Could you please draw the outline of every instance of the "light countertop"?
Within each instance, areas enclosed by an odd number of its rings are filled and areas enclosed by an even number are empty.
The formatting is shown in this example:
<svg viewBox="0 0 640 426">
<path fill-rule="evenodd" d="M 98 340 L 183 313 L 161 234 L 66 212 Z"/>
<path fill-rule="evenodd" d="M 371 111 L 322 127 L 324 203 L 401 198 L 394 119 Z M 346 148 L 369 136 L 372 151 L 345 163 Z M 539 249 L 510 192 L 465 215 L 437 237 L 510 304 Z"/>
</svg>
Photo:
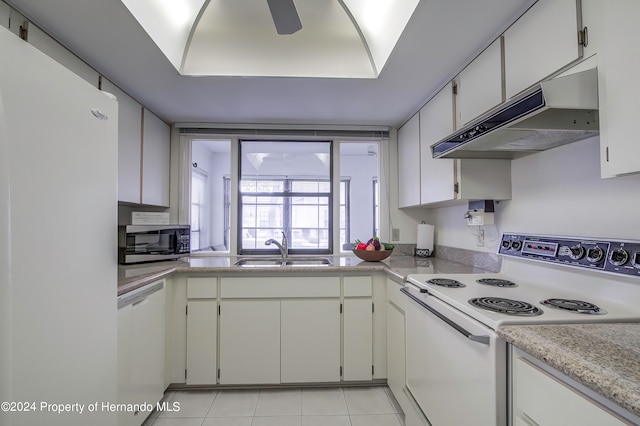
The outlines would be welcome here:
<svg viewBox="0 0 640 426">
<path fill-rule="evenodd" d="M 328 256 L 332 261 L 332 265 L 325 266 L 295 267 L 284 266 L 275 268 L 271 267 L 258 267 L 244 268 L 233 265 L 239 257 L 231 256 L 213 257 L 197 256 L 182 258 L 178 260 L 119 266 L 118 287 L 118 296 L 174 273 L 309 273 L 348 272 L 359 271 L 380 272 L 387 273 L 390 278 L 401 281 L 409 274 L 419 274 L 469 273 L 488 272 L 487 270 L 435 257 L 429 258 L 420 258 L 411 256 L 393 255 L 380 262 L 366 262 L 352 255 L 345 256 Z"/>
</svg>

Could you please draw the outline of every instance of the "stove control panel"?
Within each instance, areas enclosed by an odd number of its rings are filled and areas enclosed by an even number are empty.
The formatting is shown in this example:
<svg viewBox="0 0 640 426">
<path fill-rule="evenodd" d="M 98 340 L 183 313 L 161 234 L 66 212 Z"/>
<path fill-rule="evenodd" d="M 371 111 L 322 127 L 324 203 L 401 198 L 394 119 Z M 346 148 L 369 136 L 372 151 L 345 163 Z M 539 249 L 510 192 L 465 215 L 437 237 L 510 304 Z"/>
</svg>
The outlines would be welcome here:
<svg viewBox="0 0 640 426">
<path fill-rule="evenodd" d="M 573 237 L 539 236 L 534 235 L 505 233 L 502 237 L 498 253 L 502 255 L 552 263 L 563 264 L 576 267 L 630 276 L 640 276 L 640 241 L 596 239 Z"/>
</svg>

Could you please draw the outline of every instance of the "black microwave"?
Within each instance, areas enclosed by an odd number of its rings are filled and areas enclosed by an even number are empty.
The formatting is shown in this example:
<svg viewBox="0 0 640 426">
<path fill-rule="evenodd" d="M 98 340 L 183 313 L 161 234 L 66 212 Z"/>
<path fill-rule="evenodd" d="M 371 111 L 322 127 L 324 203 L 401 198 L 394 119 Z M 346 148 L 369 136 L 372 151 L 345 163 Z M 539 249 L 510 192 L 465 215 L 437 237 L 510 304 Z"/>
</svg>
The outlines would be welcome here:
<svg viewBox="0 0 640 426">
<path fill-rule="evenodd" d="M 190 253 L 190 225 L 127 225 L 119 227 L 119 263 L 124 264 L 177 259 Z"/>
</svg>

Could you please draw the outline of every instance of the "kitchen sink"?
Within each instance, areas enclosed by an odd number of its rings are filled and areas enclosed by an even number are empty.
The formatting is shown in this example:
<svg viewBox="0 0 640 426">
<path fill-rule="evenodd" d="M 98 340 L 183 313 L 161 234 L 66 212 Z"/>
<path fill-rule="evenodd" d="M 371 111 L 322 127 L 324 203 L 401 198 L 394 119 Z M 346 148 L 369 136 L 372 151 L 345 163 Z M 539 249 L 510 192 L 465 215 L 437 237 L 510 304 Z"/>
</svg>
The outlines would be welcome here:
<svg viewBox="0 0 640 426">
<path fill-rule="evenodd" d="M 327 266 L 332 264 L 332 261 L 328 258 L 290 258 L 285 262 L 285 266 L 302 266 L 304 267 L 309 266 Z"/>
<path fill-rule="evenodd" d="M 285 266 L 298 267 L 321 266 L 327 266 L 332 264 L 331 259 L 325 257 L 317 258 L 290 258 L 286 259 L 278 258 L 241 258 L 234 263 L 235 266 L 246 267 L 281 267 Z"/>
<path fill-rule="evenodd" d="M 279 267 L 283 265 L 283 258 L 242 258 L 234 263 L 235 266 L 248 267 Z"/>
</svg>

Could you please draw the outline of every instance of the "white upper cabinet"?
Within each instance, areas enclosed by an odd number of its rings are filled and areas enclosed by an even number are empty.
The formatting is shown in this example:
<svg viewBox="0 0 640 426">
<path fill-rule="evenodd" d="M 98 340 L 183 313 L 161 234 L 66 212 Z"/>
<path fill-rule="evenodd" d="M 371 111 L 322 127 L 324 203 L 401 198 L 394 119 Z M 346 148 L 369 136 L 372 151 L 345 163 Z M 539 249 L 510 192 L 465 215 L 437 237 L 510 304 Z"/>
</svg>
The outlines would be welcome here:
<svg viewBox="0 0 640 426">
<path fill-rule="evenodd" d="M 71 52 L 33 24 L 28 24 L 28 42 L 39 50 L 47 55 L 97 88 L 99 80 L 99 73 Z"/>
<path fill-rule="evenodd" d="M 420 189 L 420 199 L 422 204 L 430 204 L 452 199 L 456 197 L 454 185 L 455 164 L 457 160 L 447 159 L 436 159 L 432 157 L 431 145 L 437 142 L 452 133 L 454 129 L 453 113 L 454 109 L 454 97 L 451 84 L 448 84 L 423 107 L 420 112 L 420 177 L 421 182 Z"/>
<path fill-rule="evenodd" d="M 549 76 L 575 60 L 581 57 L 583 52 L 578 40 L 578 31 L 581 30 L 580 0 L 539 0 L 504 33 L 505 83 L 507 100 L 525 89 Z"/>
<path fill-rule="evenodd" d="M 118 100 L 119 111 L 118 146 L 118 201 L 122 203 L 169 207 L 170 153 L 170 126 L 149 111 L 108 80 L 102 79 L 102 90 L 116 96 Z"/>
<path fill-rule="evenodd" d="M 503 102 L 504 98 L 504 85 L 502 65 L 502 38 L 498 38 L 467 66 L 458 76 L 455 80 L 457 89 L 456 100 L 456 131 L 483 113 Z"/>
<path fill-rule="evenodd" d="M 633 30 L 637 25 L 637 19 L 640 14 L 640 3 L 636 0 L 615 0 L 601 3 L 601 38 L 598 42 L 598 60 L 600 119 L 601 161 L 602 177 L 608 177 L 640 172 L 640 144 L 638 144 L 637 128 L 638 114 L 637 100 L 640 95 L 640 45 L 635 37 L 631 36 Z"/>
<path fill-rule="evenodd" d="M 5 3 L 4 2 L 0 2 L 0 26 L 9 29 L 9 22 L 10 10 L 9 6 Z"/>
<path fill-rule="evenodd" d="M 398 190 L 399 202 L 399 207 L 408 207 L 420 205 L 420 121 L 419 114 L 415 114 L 412 118 L 403 125 L 398 131 L 398 178 L 399 186 Z"/>
<path fill-rule="evenodd" d="M 142 192 L 141 196 L 142 204 L 169 207 L 169 194 L 170 176 L 169 172 L 170 164 L 170 126 L 146 109 L 143 112 L 142 164 Z"/>
<path fill-rule="evenodd" d="M 446 137 L 454 131 L 454 116 L 456 109 L 452 84 L 448 84 L 439 92 L 398 131 L 399 185 L 399 207 L 406 207 L 422 205 L 435 207 L 462 203 L 471 199 L 483 199 L 502 200 L 511 198 L 511 160 L 478 160 L 436 159 L 432 157 L 431 145 Z"/>
<path fill-rule="evenodd" d="M 102 90 L 117 96 L 118 102 L 118 201 L 123 202 L 139 204 L 141 200 L 140 196 L 141 174 L 141 149 L 142 115 L 142 106 L 113 84 L 105 79 L 102 79 Z"/>
</svg>

